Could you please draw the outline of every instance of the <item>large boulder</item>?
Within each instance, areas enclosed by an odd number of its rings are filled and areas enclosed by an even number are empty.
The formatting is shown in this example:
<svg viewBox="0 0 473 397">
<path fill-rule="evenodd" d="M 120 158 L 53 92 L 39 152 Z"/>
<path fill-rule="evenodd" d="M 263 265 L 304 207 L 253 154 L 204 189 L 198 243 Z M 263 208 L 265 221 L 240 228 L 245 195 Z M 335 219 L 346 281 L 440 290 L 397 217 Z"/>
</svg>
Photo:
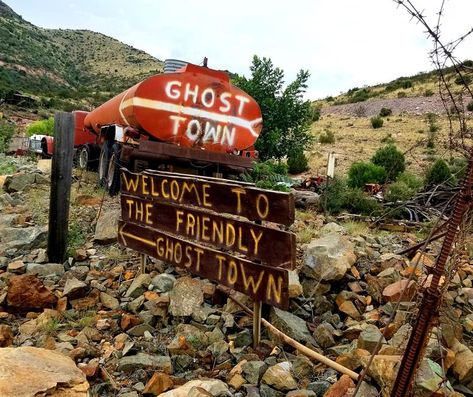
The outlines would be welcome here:
<svg viewBox="0 0 473 397">
<path fill-rule="evenodd" d="M 0 244 L 4 250 L 13 249 L 17 249 L 21 251 L 28 251 L 33 249 L 46 247 L 47 237 L 47 226 L 33 226 L 31 227 L 10 227 L 0 228 Z"/>
<path fill-rule="evenodd" d="M 29 274 L 23 274 L 25 275 L 15 276 L 10 278 L 7 293 L 7 303 L 9 306 L 17 308 L 21 310 L 40 309 L 42 308 L 51 307 L 56 303 L 57 299 L 50 290 L 45 287 L 41 281 L 35 275 Z"/>
<path fill-rule="evenodd" d="M 308 245 L 304 253 L 303 260 L 304 265 L 302 269 L 303 273 L 307 276 L 319 280 L 327 280 L 329 281 L 341 279 L 356 261 L 356 257 L 354 253 L 354 245 L 349 241 L 347 237 L 334 233 L 330 233 L 321 238 L 313 239 Z"/>
<path fill-rule="evenodd" d="M 4 190 L 9 193 L 22 191 L 36 182 L 36 173 L 18 173 L 13 175 L 8 176 L 5 181 L 3 187 Z"/>
<path fill-rule="evenodd" d="M 48 396 L 87 397 L 89 385 L 83 372 L 77 368 L 72 359 L 55 351 L 32 347 L 20 347 L 16 348 L 0 348 L 0 397 L 28 397 L 48 395 Z"/>
</svg>

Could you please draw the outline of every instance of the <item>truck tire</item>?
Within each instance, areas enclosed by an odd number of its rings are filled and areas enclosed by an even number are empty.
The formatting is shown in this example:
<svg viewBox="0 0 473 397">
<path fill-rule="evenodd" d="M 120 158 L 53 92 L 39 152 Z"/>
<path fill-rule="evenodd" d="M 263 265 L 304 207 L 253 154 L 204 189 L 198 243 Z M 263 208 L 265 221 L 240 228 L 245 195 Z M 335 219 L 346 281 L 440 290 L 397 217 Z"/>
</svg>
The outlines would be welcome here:
<svg viewBox="0 0 473 397">
<path fill-rule="evenodd" d="M 79 148 L 77 154 L 77 164 L 78 168 L 85 170 L 89 170 L 90 168 L 90 163 L 91 153 L 90 149 L 88 145 L 86 145 Z"/>
<path fill-rule="evenodd" d="M 114 196 L 119 193 L 120 189 L 120 175 L 121 161 L 120 163 L 121 145 L 116 143 L 112 147 L 110 156 L 109 160 L 107 176 L 107 184 L 106 188 L 110 196 Z"/>
</svg>

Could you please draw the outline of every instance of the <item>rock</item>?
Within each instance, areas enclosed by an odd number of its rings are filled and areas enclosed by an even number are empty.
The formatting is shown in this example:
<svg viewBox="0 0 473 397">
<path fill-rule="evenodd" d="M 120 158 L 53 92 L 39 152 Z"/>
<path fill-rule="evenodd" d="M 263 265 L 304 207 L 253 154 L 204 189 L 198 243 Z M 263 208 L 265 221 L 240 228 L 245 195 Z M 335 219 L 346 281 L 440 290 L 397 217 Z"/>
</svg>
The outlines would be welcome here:
<svg viewBox="0 0 473 397">
<path fill-rule="evenodd" d="M 5 250 L 14 249 L 22 251 L 29 251 L 36 248 L 42 248 L 46 247 L 47 237 L 47 226 L 33 226 L 31 227 L 6 227 L 0 229 L 0 241 L 2 242 L 2 246 Z"/>
<path fill-rule="evenodd" d="M 309 243 L 304 253 L 303 260 L 304 264 L 302 271 L 306 276 L 320 280 L 328 281 L 341 279 L 356 261 L 353 243 L 350 242 L 347 237 L 334 233 L 331 233 L 321 238 L 313 240 Z"/>
<path fill-rule="evenodd" d="M 43 284 L 35 275 L 27 274 L 23 275 L 11 277 L 9 281 L 7 295 L 7 305 L 23 310 L 30 309 L 39 309 L 52 306 L 56 303 L 57 299 Z"/>
<path fill-rule="evenodd" d="M 326 224 L 320 229 L 320 233 L 324 235 L 332 233 L 334 233 L 342 235 L 347 233 L 347 231 L 345 227 L 334 222 L 330 222 Z"/>
<path fill-rule="evenodd" d="M 238 391 L 246 382 L 245 378 L 240 374 L 234 374 L 228 382 L 227 382 L 233 389 Z"/>
<path fill-rule="evenodd" d="M 368 325 L 360 334 L 358 340 L 358 345 L 357 345 L 359 349 L 363 349 L 373 353 L 377 344 L 380 339 L 382 339 L 382 343 L 387 343 L 381 332 L 375 325 Z"/>
<path fill-rule="evenodd" d="M 46 263 L 42 264 L 36 263 L 28 263 L 27 266 L 26 272 L 30 274 L 36 274 L 41 277 L 52 276 L 62 276 L 65 271 L 63 265 L 58 263 Z"/>
<path fill-rule="evenodd" d="M 414 390 L 414 395 L 417 397 L 430 397 L 434 395 L 439 395 L 446 396 L 450 395 L 453 391 L 448 381 L 445 384 L 442 374 L 442 367 L 438 364 L 429 359 L 427 359 L 422 361 L 416 374 L 416 382 Z"/>
<path fill-rule="evenodd" d="M 313 335 L 315 340 L 319 346 L 323 348 L 327 348 L 335 345 L 335 341 L 333 335 L 335 330 L 333 326 L 327 323 L 323 323 L 316 327 Z"/>
<path fill-rule="evenodd" d="M 200 387 L 195 387 L 195 386 L 191 388 L 188 393 L 188 397 L 213 397 L 213 395 L 204 389 Z"/>
<path fill-rule="evenodd" d="M 342 397 L 346 396 L 349 389 L 354 389 L 356 386 L 352 379 L 346 375 L 342 375 L 340 379 L 330 387 L 326 393 L 325 392 L 324 397 Z"/>
<path fill-rule="evenodd" d="M 28 187 L 32 185 L 36 182 L 36 173 L 16 173 L 16 174 L 8 176 L 5 181 L 3 187 L 4 191 L 8 193 L 19 192 L 24 190 Z"/>
<path fill-rule="evenodd" d="M 25 265 L 23 261 L 19 260 L 18 261 L 10 262 L 7 267 L 7 271 L 13 273 L 17 274 L 21 274 L 25 272 L 26 265 Z"/>
<path fill-rule="evenodd" d="M 359 319 L 361 318 L 360 314 L 358 310 L 352 301 L 348 301 L 343 302 L 339 307 L 339 310 L 344 313 L 350 317 L 354 319 Z"/>
<path fill-rule="evenodd" d="M 13 343 L 13 332 L 10 326 L 4 324 L 0 324 L 0 348 L 10 347 Z"/>
<path fill-rule="evenodd" d="M 329 389 L 331 385 L 328 381 L 321 380 L 310 383 L 307 387 L 308 389 L 314 391 L 314 392 L 317 396 L 323 396 L 328 389 Z"/>
<path fill-rule="evenodd" d="M 36 168 L 40 171 L 45 174 L 49 174 L 51 173 L 52 161 L 51 159 L 39 159 L 37 163 Z"/>
<path fill-rule="evenodd" d="M 242 365 L 242 371 L 243 375 L 247 382 L 253 385 L 259 385 L 260 380 L 267 368 L 267 365 L 262 361 L 248 361 Z"/>
<path fill-rule="evenodd" d="M 171 291 L 173 287 L 176 280 L 177 279 L 173 276 L 169 274 L 164 273 L 156 276 L 152 279 L 151 283 L 156 289 L 157 290 L 162 293 Z"/>
<path fill-rule="evenodd" d="M 262 384 L 259 389 L 261 397 L 285 397 L 286 393 L 283 393 L 277 390 L 276 390 L 265 384 Z"/>
<path fill-rule="evenodd" d="M 218 358 L 228 351 L 229 347 L 228 343 L 222 340 L 221 341 L 217 341 L 208 346 L 207 350 L 211 352 L 211 353 L 214 358 Z"/>
<path fill-rule="evenodd" d="M 262 382 L 278 390 L 283 391 L 289 391 L 297 388 L 297 383 L 292 374 L 292 365 L 289 361 L 285 361 L 272 366 L 267 369 L 262 378 Z"/>
<path fill-rule="evenodd" d="M 368 376 L 372 377 L 376 382 L 386 393 L 381 395 L 389 395 L 390 390 L 392 390 L 393 385 L 397 375 L 399 365 L 401 361 L 402 356 L 396 355 L 376 355 L 373 360 L 367 372 Z M 370 359 L 370 356 L 360 357 L 364 368 L 366 368 L 367 364 Z"/>
<path fill-rule="evenodd" d="M 452 368 L 454 376 L 462 383 L 465 384 L 473 380 L 473 353 L 466 345 L 462 344 L 456 340 L 453 345 L 451 349 L 455 354 L 455 361 Z"/>
<path fill-rule="evenodd" d="M 171 360 L 169 356 L 161 356 L 153 355 L 145 353 L 138 353 L 135 355 L 122 357 L 118 362 L 118 371 L 130 372 L 139 369 L 144 369 L 149 370 L 162 371 L 168 374 L 172 374 L 172 367 Z"/>
<path fill-rule="evenodd" d="M 313 206 L 317 206 L 320 200 L 320 195 L 314 192 L 307 190 L 301 190 L 291 189 L 291 191 L 294 195 L 295 205 L 299 208 L 308 208 Z"/>
<path fill-rule="evenodd" d="M 290 298 L 294 298 L 299 296 L 303 294 L 303 289 L 301 284 L 299 280 L 299 277 L 297 271 L 290 271 L 288 272 L 289 278 L 289 296 Z"/>
<path fill-rule="evenodd" d="M 228 386 L 223 382 L 221 380 L 213 379 L 206 380 L 202 379 L 203 380 L 194 380 L 190 381 L 179 387 L 161 394 L 160 397 L 188 397 L 189 393 L 192 388 L 201 388 L 208 392 L 213 396 L 227 395 L 229 391 Z"/>
<path fill-rule="evenodd" d="M 182 277 L 174 283 L 174 287 L 170 293 L 170 301 L 169 310 L 172 315 L 178 317 L 185 316 L 189 316 L 202 304 L 204 299 L 200 281 L 189 277 Z"/>
<path fill-rule="evenodd" d="M 74 299 L 82 297 L 86 294 L 87 290 L 87 285 L 83 282 L 74 277 L 67 279 L 63 291 L 63 296 L 67 296 L 70 299 Z"/>
<path fill-rule="evenodd" d="M 113 242 L 117 240 L 118 230 L 118 220 L 120 216 L 121 211 L 120 207 L 116 209 L 109 209 L 102 211 L 96 225 L 95 231 L 94 240 L 95 241 L 101 244 L 107 244 Z"/>
<path fill-rule="evenodd" d="M 129 329 L 127 332 L 129 335 L 138 337 L 139 336 L 143 336 L 145 333 L 147 331 L 151 333 L 154 332 L 155 329 L 151 326 L 148 324 L 139 324 Z"/>
<path fill-rule="evenodd" d="M 6 348 L 0 349 L 0 395 L 3 397 L 21 397 L 47 395 L 49 396 L 86 397 L 88 396 L 89 385 L 84 374 L 76 366 L 70 358 L 55 351 L 40 348 L 28 347 L 19 347 L 17 348 Z"/>
<path fill-rule="evenodd" d="M 309 359 L 303 355 L 298 355 L 295 359 L 292 364 L 293 366 L 293 372 L 296 378 L 301 380 L 311 378 L 314 372 L 314 366 L 310 360 L 311 359 Z"/>
<path fill-rule="evenodd" d="M 120 305 L 119 300 L 106 293 L 102 292 L 100 294 L 100 300 L 103 306 L 107 308 L 112 310 L 116 310 L 120 308 Z"/>
<path fill-rule="evenodd" d="M 148 287 L 151 282 L 151 277 L 147 274 L 141 274 L 136 277 L 135 278 L 125 294 L 125 297 L 137 298 L 138 297 L 148 290 Z"/>
<path fill-rule="evenodd" d="M 196 327 L 192 325 L 188 324 L 179 324 L 176 330 L 176 334 L 171 343 L 167 345 L 167 349 L 172 355 L 177 354 L 184 354 L 207 347 L 209 343 L 209 341 L 205 333 L 200 330 Z"/>
<path fill-rule="evenodd" d="M 151 378 L 147 383 L 143 391 L 144 394 L 152 394 L 157 396 L 173 387 L 174 383 L 168 374 L 161 372 L 155 372 Z"/>
<path fill-rule="evenodd" d="M 383 296 L 386 301 L 391 302 L 395 302 L 399 301 L 404 290 L 405 290 L 403 297 L 403 301 L 407 302 L 411 300 L 411 298 L 415 295 L 416 291 L 416 286 L 414 281 L 405 280 L 401 280 L 388 285 L 383 291 Z"/>
<path fill-rule="evenodd" d="M 291 313 L 282 310 L 272 306 L 270 314 L 270 320 L 271 324 L 292 338 L 300 342 L 312 342 L 312 337 L 307 327 L 306 322 L 302 319 Z"/>
<path fill-rule="evenodd" d="M 300 390 L 293 390 L 286 394 L 286 397 L 316 397 L 316 395 L 314 391 L 302 389 Z"/>
</svg>

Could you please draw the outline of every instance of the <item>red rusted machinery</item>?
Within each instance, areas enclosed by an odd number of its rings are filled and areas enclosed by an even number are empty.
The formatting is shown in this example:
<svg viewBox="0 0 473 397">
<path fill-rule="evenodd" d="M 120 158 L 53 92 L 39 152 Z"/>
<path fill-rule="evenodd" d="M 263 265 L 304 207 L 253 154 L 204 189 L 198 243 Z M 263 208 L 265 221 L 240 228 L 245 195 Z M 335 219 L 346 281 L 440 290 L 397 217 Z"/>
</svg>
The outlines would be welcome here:
<svg viewBox="0 0 473 397">
<path fill-rule="evenodd" d="M 118 169 L 123 165 L 135 171 L 145 168 L 186 171 L 203 175 L 218 176 L 236 174 L 251 166 L 256 156 L 253 146 L 262 129 L 262 117 L 260 107 L 252 97 L 230 83 L 228 73 L 190 64 L 181 63 L 182 67 L 169 73 L 154 75 L 114 97 L 91 112 L 75 112 L 75 145 L 79 167 L 89 167 L 98 162 L 99 179 L 112 195 L 119 189 Z M 50 149 L 45 140 L 45 149 L 48 154 Z"/>
</svg>

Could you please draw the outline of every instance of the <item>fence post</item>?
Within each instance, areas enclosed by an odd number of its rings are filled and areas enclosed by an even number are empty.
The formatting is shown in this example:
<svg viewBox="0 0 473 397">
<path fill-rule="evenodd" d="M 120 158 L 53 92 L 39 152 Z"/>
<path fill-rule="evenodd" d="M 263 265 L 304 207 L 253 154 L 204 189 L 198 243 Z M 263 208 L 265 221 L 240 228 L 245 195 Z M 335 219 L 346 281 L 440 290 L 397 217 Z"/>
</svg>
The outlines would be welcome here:
<svg viewBox="0 0 473 397">
<path fill-rule="evenodd" d="M 55 114 L 54 123 L 54 147 L 52 161 L 50 202 L 49 211 L 48 246 L 47 250 L 50 263 L 62 263 L 65 259 L 67 246 L 70 197 L 72 178 L 73 148 L 74 138 L 74 115 L 71 113 L 60 112 Z"/>
</svg>

